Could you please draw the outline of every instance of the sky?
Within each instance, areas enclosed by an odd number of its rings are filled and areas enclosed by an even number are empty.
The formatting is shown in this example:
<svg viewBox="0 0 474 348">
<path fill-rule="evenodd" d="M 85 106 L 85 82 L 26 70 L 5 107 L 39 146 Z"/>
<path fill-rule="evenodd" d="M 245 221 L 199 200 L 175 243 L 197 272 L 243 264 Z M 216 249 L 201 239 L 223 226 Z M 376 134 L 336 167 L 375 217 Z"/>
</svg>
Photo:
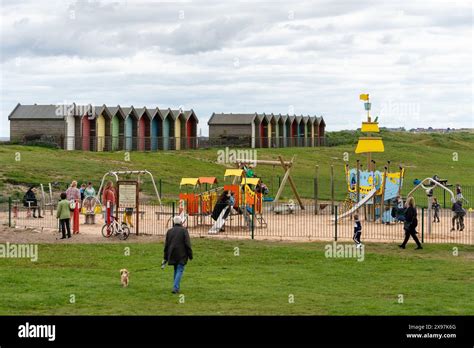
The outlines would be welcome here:
<svg viewBox="0 0 474 348">
<path fill-rule="evenodd" d="M 193 109 L 197 114 L 202 135 L 208 135 L 207 122 L 213 112 L 295 114 L 323 116 L 328 130 L 355 129 L 366 116 L 358 94 L 369 93 L 372 104 L 372 116 L 378 116 L 381 127 L 473 127 L 473 10 L 471 1 L 336 1 L 131 1 L 81 1 L 1 0 L 0 40 L 0 99 L 0 137 L 9 137 L 8 115 L 17 104 L 66 104 L 70 103 L 117 106 L 153 107 Z"/>
</svg>

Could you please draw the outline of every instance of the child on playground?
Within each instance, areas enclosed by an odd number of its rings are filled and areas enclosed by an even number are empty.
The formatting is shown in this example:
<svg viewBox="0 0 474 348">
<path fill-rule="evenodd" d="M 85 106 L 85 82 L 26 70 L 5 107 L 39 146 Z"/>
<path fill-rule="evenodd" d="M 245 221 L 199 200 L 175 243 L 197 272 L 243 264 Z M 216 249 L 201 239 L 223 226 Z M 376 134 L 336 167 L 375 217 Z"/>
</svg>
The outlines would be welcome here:
<svg viewBox="0 0 474 348">
<path fill-rule="evenodd" d="M 81 186 L 79 192 L 80 190 L 80 194 L 81 202 L 84 201 L 85 195 L 86 184 L 84 182 Z"/>
<path fill-rule="evenodd" d="M 463 197 L 462 193 L 462 189 L 460 184 L 458 182 L 456 185 L 456 198 L 458 201 L 462 201 L 464 197 Z"/>
<path fill-rule="evenodd" d="M 66 237 L 66 231 L 67 233 L 67 238 L 71 238 L 70 221 L 70 208 L 66 193 L 62 192 L 60 196 L 61 199 L 58 204 L 56 217 L 59 219 L 60 229 L 62 233 L 62 237 L 59 239 L 65 239 Z"/>
<path fill-rule="evenodd" d="M 439 216 L 440 206 L 436 197 L 433 197 L 432 208 L 434 213 L 433 222 L 440 222 Z"/>
<path fill-rule="evenodd" d="M 454 211 L 454 215 L 452 219 L 452 227 L 451 231 L 455 231 L 455 222 L 456 224 L 456 229 L 460 231 L 463 231 L 464 227 L 464 216 L 466 215 L 466 211 L 464 209 L 462 205 L 462 201 L 463 200 L 459 199 L 453 204 L 452 209 L 453 213 Z"/>
<path fill-rule="evenodd" d="M 133 212 L 133 208 L 125 208 L 125 211 L 123 217 L 123 222 L 124 222 L 131 227 L 134 227 L 132 221 Z"/>
<path fill-rule="evenodd" d="M 361 223 L 357 214 L 355 214 L 354 217 L 354 232 L 353 239 L 356 244 L 356 247 L 359 248 L 363 245 L 362 244 L 360 240 L 362 227 Z"/>
</svg>

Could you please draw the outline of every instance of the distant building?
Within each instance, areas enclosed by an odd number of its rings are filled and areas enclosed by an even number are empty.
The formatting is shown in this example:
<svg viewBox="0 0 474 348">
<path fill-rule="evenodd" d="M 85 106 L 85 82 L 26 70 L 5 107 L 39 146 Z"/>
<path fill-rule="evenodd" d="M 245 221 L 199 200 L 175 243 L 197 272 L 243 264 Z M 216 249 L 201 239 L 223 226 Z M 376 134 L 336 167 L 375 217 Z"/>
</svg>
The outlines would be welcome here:
<svg viewBox="0 0 474 348">
<path fill-rule="evenodd" d="M 155 150 L 186 149 L 197 147 L 197 127 L 198 119 L 193 110 L 186 111 L 169 109 L 123 107 L 119 105 L 115 107 L 84 105 L 24 105 L 18 104 L 13 110 L 8 117 L 10 121 L 10 141 L 19 142 L 47 137 L 63 148 L 69 150 L 102 151 L 133 150 L 151 151 Z"/>
<path fill-rule="evenodd" d="M 261 114 L 256 113 L 250 114 L 235 114 L 213 113 L 208 123 L 209 127 L 209 139 L 220 144 L 249 146 L 253 148 L 304 146 L 309 147 L 320 146 L 325 144 L 325 123 L 323 117 L 308 116 Z"/>
</svg>

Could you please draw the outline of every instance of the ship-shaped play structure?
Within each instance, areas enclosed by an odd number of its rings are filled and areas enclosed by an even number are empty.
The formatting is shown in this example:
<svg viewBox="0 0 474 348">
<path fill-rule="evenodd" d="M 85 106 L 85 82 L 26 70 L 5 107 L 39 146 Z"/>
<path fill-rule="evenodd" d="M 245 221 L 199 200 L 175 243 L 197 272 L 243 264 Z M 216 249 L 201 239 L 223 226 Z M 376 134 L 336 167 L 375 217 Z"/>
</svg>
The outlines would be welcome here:
<svg viewBox="0 0 474 348">
<path fill-rule="evenodd" d="M 343 206 L 342 212 L 337 218 L 343 218 L 350 215 L 362 207 L 364 207 L 364 214 L 366 219 L 375 220 L 390 206 L 392 200 L 400 195 L 405 171 L 403 167 L 398 167 L 396 172 L 390 172 L 390 163 L 389 161 L 382 171 L 376 169 L 376 163 L 372 159 L 372 153 L 377 152 L 384 152 L 384 146 L 382 138 L 374 135 L 380 132 L 377 120 L 372 121 L 370 114 L 371 104 L 369 101 L 369 94 L 361 94 L 360 99 L 365 101 L 364 106 L 367 113 L 367 121 L 362 123 L 361 131 L 367 135 L 360 137 L 355 152 L 357 154 L 367 154 L 367 169 L 363 170 L 359 160 L 357 161 L 356 168 L 349 168 L 348 164 L 345 165 L 345 172 L 348 194 Z"/>
</svg>

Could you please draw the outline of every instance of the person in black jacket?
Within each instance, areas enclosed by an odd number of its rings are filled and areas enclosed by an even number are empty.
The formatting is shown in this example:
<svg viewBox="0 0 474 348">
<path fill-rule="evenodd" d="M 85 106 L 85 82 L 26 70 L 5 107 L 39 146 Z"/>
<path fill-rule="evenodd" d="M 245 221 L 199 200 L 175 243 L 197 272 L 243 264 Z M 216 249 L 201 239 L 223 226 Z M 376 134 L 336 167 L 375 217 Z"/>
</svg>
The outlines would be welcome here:
<svg viewBox="0 0 474 348">
<path fill-rule="evenodd" d="M 353 239 L 356 244 L 356 247 L 359 248 L 361 247 L 361 239 L 360 241 L 361 235 L 362 227 L 358 214 L 355 214 L 354 217 L 354 232 Z"/>
<path fill-rule="evenodd" d="M 174 266 L 174 284 L 172 293 L 177 294 L 180 290 L 180 284 L 183 273 L 188 260 L 193 260 L 193 254 L 191 246 L 190 237 L 187 229 L 182 226 L 182 221 L 180 216 L 175 216 L 173 219 L 174 226 L 167 231 L 164 248 L 163 262 Z"/>
<path fill-rule="evenodd" d="M 466 211 L 464 209 L 462 205 L 462 200 L 459 199 L 454 203 L 452 207 L 452 211 L 454 212 L 454 215 L 452 219 L 452 227 L 451 231 L 455 231 L 455 223 L 456 225 L 457 230 L 462 231 L 464 230 L 464 216 L 466 215 Z"/>
<path fill-rule="evenodd" d="M 29 209 L 31 209 L 33 213 L 33 218 L 37 218 L 36 213 L 36 209 L 38 209 L 38 218 L 43 218 L 41 215 L 41 211 L 38 205 L 38 204 L 34 190 L 35 190 L 35 186 L 31 186 L 27 191 L 24 196 L 23 199 L 23 205 Z"/>
<path fill-rule="evenodd" d="M 404 224 L 405 238 L 403 242 L 399 247 L 404 249 L 408 241 L 410 236 L 412 237 L 417 245 L 417 249 L 423 249 L 420 242 L 416 235 L 417 233 L 416 229 L 418 222 L 417 218 L 417 214 L 414 197 L 409 197 L 406 203 L 405 221 Z"/>
<path fill-rule="evenodd" d="M 230 203 L 231 201 L 231 195 L 229 191 L 228 190 L 224 190 L 220 197 L 218 199 L 214 207 L 211 217 L 214 221 L 217 221 L 220 215 L 225 208 L 228 207 L 227 211 L 224 214 L 223 218 L 224 220 L 227 218 L 231 211 Z M 220 230 L 220 231 L 224 231 L 224 225 Z"/>
</svg>

